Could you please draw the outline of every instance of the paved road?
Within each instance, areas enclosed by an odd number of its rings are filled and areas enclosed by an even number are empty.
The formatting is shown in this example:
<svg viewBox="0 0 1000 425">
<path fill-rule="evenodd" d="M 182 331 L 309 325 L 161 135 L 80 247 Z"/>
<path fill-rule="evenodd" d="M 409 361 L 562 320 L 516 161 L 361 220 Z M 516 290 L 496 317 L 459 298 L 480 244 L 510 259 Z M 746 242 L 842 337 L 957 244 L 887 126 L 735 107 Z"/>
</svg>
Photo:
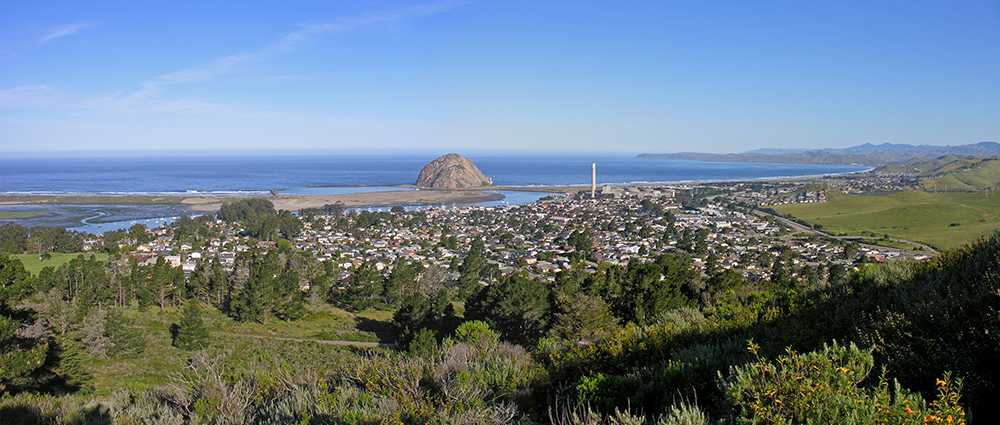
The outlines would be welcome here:
<svg viewBox="0 0 1000 425">
<path fill-rule="evenodd" d="M 862 246 L 869 248 L 883 250 L 893 250 L 907 253 L 911 255 L 927 254 L 934 255 L 939 254 L 935 249 L 923 243 L 897 238 L 890 238 L 892 241 L 920 247 L 922 251 L 916 251 L 870 244 L 858 241 L 865 238 L 862 236 L 842 236 L 834 235 L 824 231 L 810 227 L 786 218 L 762 210 L 754 209 L 755 214 L 772 218 L 799 232 L 809 233 L 828 238 L 833 239 L 858 242 Z"/>
</svg>

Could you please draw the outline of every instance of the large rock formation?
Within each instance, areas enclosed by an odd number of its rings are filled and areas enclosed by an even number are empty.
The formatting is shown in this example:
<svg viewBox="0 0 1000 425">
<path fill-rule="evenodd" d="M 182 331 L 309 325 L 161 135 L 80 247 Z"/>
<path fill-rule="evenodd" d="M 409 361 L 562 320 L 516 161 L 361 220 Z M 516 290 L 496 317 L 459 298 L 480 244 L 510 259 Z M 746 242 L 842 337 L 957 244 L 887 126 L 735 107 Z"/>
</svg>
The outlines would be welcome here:
<svg viewBox="0 0 1000 425">
<path fill-rule="evenodd" d="M 439 189 L 459 189 L 476 188 L 491 185 L 492 181 L 482 173 L 472 161 L 456 153 L 450 153 L 437 158 L 423 167 L 416 182 L 416 186 Z"/>
</svg>

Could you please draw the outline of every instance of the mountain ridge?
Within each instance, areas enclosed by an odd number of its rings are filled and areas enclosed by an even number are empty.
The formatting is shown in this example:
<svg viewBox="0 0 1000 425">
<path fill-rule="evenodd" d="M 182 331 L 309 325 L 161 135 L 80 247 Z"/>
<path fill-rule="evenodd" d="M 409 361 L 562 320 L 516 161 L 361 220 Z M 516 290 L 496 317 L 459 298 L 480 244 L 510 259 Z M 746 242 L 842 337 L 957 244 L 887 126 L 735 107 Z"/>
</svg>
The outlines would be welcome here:
<svg viewBox="0 0 1000 425">
<path fill-rule="evenodd" d="M 843 148 L 805 149 L 759 149 L 738 153 L 726 153 L 722 154 L 691 152 L 661 153 L 641 153 L 636 157 L 647 159 L 681 159 L 714 162 L 754 162 L 789 163 L 857 164 L 877 166 L 921 159 L 929 159 L 949 155 L 983 157 L 1000 156 L 1000 143 L 989 141 L 983 141 L 977 143 L 947 146 L 899 144 L 887 143 L 877 144 L 869 143 Z"/>
</svg>

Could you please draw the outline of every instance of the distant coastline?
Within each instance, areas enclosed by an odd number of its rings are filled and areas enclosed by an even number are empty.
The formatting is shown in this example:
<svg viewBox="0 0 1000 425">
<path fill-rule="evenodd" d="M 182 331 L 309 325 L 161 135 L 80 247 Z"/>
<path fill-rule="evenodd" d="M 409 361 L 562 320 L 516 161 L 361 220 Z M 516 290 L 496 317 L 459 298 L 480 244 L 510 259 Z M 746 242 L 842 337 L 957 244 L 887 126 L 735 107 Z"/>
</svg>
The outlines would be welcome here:
<svg viewBox="0 0 1000 425">
<path fill-rule="evenodd" d="M 116 158 L 80 160 L 60 159 L 0 159 L 0 211 L 12 212 L 1 223 L 18 223 L 34 226 L 56 226 L 98 232 L 134 224 L 163 225 L 183 215 L 199 215 L 214 212 L 230 199 L 263 198 L 275 203 L 276 208 L 294 211 L 338 203 L 348 208 L 426 207 L 456 205 L 501 206 L 527 204 L 550 194 L 569 194 L 589 189 L 591 163 L 597 162 L 598 185 L 633 186 L 811 178 L 864 171 L 860 166 L 773 164 L 765 166 L 736 163 L 714 163 L 694 161 L 645 161 L 627 155 L 598 158 L 572 157 L 487 157 L 474 159 L 497 184 L 462 190 L 427 190 L 399 182 L 415 182 L 415 172 L 427 159 L 416 157 L 355 158 L 315 156 L 311 157 L 251 158 Z"/>
<path fill-rule="evenodd" d="M 945 146 L 897 144 L 888 143 L 878 144 L 869 143 L 845 148 L 827 149 L 760 149 L 738 153 L 711 153 L 689 152 L 663 153 L 644 153 L 637 155 L 637 159 L 653 159 L 688 160 L 710 162 L 779 163 L 788 164 L 812 164 L 881 166 L 886 164 L 917 160 L 923 160 L 948 155 L 982 157 L 1000 156 L 1000 143 L 990 142 L 980 142 L 971 144 Z"/>
</svg>

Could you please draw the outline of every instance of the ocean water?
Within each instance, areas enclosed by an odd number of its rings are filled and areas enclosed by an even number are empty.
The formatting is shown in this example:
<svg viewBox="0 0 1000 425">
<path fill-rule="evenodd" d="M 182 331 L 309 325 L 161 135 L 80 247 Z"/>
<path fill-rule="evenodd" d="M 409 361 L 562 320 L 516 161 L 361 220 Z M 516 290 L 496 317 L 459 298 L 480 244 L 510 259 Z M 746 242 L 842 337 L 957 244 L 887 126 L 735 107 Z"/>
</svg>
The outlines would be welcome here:
<svg viewBox="0 0 1000 425">
<path fill-rule="evenodd" d="M 191 156 L 80 158 L 0 158 L 0 194 L 102 194 L 109 195 L 148 194 L 174 195 L 197 194 L 269 194 L 274 191 L 292 195 L 324 195 L 413 189 L 398 186 L 414 183 L 422 166 L 433 159 L 434 155 L 326 155 Z M 596 162 L 599 183 L 624 183 L 739 180 L 779 177 L 834 174 L 861 171 L 861 167 L 843 165 L 797 164 L 712 163 L 696 161 L 640 159 L 624 155 L 572 156 L 477 156 L 470 158 L 498 185 L 524 186 L 590 184 L 591 162 Z M 141 224 L 154 228 L 170 223 L 182 215 L 194 213 L 179 205 L 0 205 L 0 211 L 37 210 L 45 213 L 28 219 L 0 219 L 0 223 L 15 222 L 30 226 L 58 226 L 89 233 L 102 233 Z M 550 194 L 499 190 L 506 198 L 479 204 L 485 206 L 516 205 L 530 203 Z"/>
<path fill-rule="evenodd" d="M 391 186 L 414 183 L 423 165 L 432 159 L 434 155 L 376 156 L 325 155 L 219 156 L 114 157 L 108 158 L 0 158 L 0 193 L 12 194 L 27 193 L 173 194 L 194 193 L 267 193 L 272 190 L 293 194 L 325 194 L 398 189 Z M 820 175 L 860 171 L 862 167 L 844 165 L 802 164 L 720 163 L 679 160 L 640 159 L 629 156 L 473 156 L 471 158 L 498 185 L 561 185 L 590 183 L 591 163 L 596 162 L 599 183 L 659 182 L 737 180 L 789 176 Z"/>
</svg>

